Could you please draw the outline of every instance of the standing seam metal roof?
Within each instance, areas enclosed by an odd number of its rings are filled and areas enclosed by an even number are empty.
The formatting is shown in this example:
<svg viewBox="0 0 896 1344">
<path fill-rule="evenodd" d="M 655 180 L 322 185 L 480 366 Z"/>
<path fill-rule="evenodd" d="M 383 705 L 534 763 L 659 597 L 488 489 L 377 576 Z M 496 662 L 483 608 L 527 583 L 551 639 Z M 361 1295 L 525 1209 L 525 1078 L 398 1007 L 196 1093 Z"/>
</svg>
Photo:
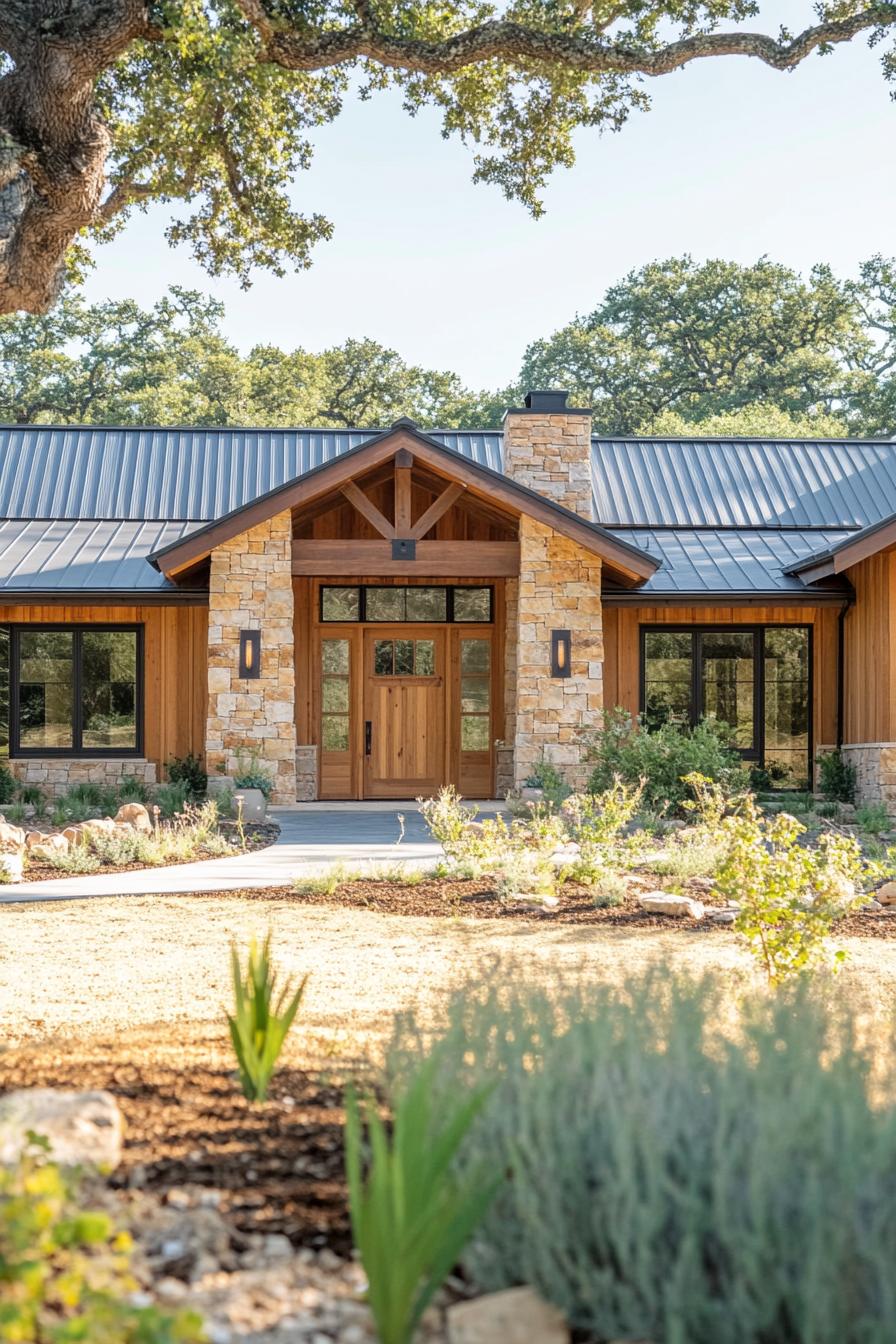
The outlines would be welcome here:
<svg viewBox="0 0 896 1344">
<path fill-rule="evenodd" d="M 145 560 L 147 555 L 373 438 L 380 430 L 19 426 L 0 428 L 0 585 L 9 590 L 86 588 L 165 590 L 166 584 Z M 596 521 L 623 539 L 652 551 L 664 564 L 641 592 L 769 590 L 806 591 L 782 569 L 896 512 L 896 444 L 882 440 L 642 439 L 595 437 L 592 442 L 592 478 Z M 435 430 L 429 436 L 474 461 L 499 472 L 502 468 L 502 434 L 497 431 Z"/>
</svg>

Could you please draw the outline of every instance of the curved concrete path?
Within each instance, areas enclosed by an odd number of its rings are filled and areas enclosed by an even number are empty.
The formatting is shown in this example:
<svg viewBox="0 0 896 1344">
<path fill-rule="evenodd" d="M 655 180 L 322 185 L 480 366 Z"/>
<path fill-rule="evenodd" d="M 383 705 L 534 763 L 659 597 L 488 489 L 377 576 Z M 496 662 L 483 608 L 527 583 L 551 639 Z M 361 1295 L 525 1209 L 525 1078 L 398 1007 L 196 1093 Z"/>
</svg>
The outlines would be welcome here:
<svg viewBox="0 0 896 1344">
<path fill-rule="evenodd" d="M 51 901 L 130 895 L 183 894 L 289 885 L 296 876 L 320 873 L 336 862 L 356 868 L 385 863 L 428 865 L 436 862 L 442 853 L 414 803 L 404 805 L 324 804 L 297 805 L 293 808 L 270 810 L 282 829 L 275 844 L 245 855 L 129 872 L 90 875 L 0 886 L 0 903 Z M 405 819 L 404 839 L 399 843 L 401 832 L 400 815 Z M 496 810 L 494 805 L 484 805 L 482 810 Z"/>
</svg>

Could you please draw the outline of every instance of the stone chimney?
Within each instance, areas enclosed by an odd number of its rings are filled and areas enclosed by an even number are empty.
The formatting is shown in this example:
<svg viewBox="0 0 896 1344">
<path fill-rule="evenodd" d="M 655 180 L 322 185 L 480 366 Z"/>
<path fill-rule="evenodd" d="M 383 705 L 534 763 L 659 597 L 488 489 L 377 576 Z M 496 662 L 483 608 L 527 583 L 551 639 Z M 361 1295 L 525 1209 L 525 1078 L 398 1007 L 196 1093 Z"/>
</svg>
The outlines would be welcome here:
<svg viewBox="0 0 896 1344">
<path fill-rule="evenodd" d="M 567 407 L 568 393 L 563 390 L 530 391 L 526 396 L 524 408 L 507 410 L 504 423 L 504 470 L 509 477 L 590 520 L 593 518 L 591 471 L 591 409 Z"/>
<path fill-rule="evenodd" d="M 498 792 L 521 787 L 542 761 L 557 767 L 575 789 L 584 786 L 587 776 L 578 739 L 581 728 L 596 721 L 603 704 L 603 656 L 600 558 L 552 528 L 524 515 L 520 520 L 520 578 L 506 581 L 505 708 L 504 745 L 498 750 Z M 525 407 L 507 411 L 504 423 L 504 471 L 509 477 L 592 522 L 593 518 L 591 471 L 591 411 L 568 407 L 566 391 L 533 391 L 525 397 Z M 560 677 L 552 668 L 551 639 L 561 634 L 570 641 L 569 666 Z"/>
</svg>

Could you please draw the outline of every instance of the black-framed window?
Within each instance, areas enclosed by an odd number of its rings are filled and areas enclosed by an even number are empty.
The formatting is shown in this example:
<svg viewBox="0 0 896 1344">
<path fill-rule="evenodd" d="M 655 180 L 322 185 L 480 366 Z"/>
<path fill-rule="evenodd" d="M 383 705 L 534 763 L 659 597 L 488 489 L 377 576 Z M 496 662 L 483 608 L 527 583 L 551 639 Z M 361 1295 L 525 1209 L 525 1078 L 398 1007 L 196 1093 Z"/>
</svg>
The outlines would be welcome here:
<svg viewBox="0 0 896 1344">
<path fill-rule="evenodd" d="M 423 623 L 489 623 L 493 621 L 494 591 L 492 586 L 484 585 L 320 585 L 320 619 L 322 623 L 366 622 Z"/>
<path fill-rule="evenodd" d="M 692 726 L 706 716 L 729 725 L 731 744 L 745 759 L 765 769 L 773 785 L 784 788 L 805 787 L 811 776 L 810 762 L 812 730 L 812 626 L 755 625 L 751 626 L 641 626 L 641 714 L 649 730 L 671 720 Z"/>
<path fill-rule="evenodd" d="M 1 627 L 0 638 L 0 729 L 6 703 L 7 752 L 14 756 L 103 756 L 138 755 L 142 752 L 143 652 L 143 627 L 132 625 L 30 625 Z M 4 661 L 8 675 L 2 677 Z"/>
</svg>

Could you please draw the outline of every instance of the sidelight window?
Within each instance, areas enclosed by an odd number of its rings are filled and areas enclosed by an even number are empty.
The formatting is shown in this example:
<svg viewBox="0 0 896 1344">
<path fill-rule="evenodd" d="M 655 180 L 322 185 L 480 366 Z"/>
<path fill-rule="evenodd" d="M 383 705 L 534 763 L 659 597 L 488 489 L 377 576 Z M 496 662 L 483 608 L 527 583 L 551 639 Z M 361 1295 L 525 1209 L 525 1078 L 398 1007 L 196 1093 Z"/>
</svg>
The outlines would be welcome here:
<svg viewBox="0 0 896 1344">
<path fill-rule="evenodd" d="M 803 787 L 810 776 L 811 683 L 809 626 L 761 626 L 735 628 L 642 628 L 642 684 L 641 709 L 645 725 L 651 730 L 670 720 L 692 726 L 706 716 L 728 725 L 731 745 L 748 760 L 765 769 L 776 787 Z"/>
<path fill-rule="evenodd" d="M 0 667 L 3 671 L 0 710 L 3 733 L 13 754 L 61 754 L 100 755 L 136 754 L 140 751 L 142 671 L 141 631 L 135 627 L 14 627 L 4 631 L 0 643 Z"/>
</svg>

